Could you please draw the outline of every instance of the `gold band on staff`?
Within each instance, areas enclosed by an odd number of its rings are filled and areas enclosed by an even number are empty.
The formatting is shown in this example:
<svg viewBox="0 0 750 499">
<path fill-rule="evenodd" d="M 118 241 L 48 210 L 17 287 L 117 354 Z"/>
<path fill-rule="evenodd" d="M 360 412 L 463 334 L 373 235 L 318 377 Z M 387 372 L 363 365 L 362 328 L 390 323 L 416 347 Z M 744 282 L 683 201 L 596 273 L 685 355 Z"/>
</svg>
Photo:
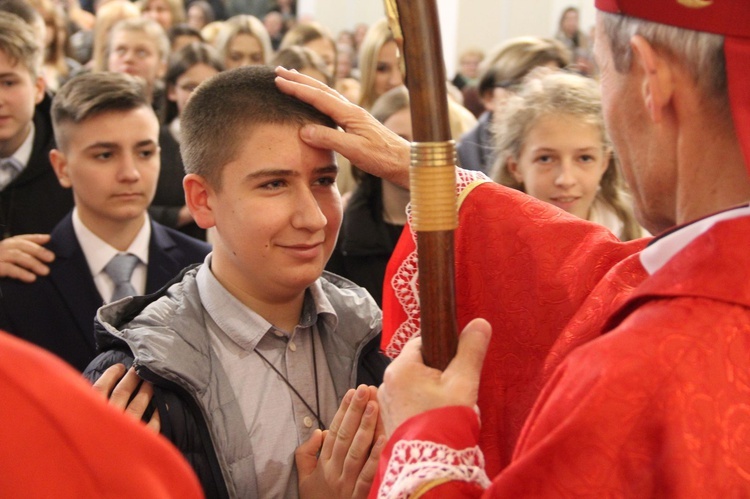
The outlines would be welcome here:
<svg viewBox="0 0 750 499">
<path fill-rule="evenodd" d="M 411 196 L 412 224 L 414 230 L 427 232 L 456 230 L 458 223 L 456 189 L 456 157 L 455 142 L 451 140 L 444 142 L 426 142 L 412 143 L 411 154 L 410 183 Z"/>
</svg>

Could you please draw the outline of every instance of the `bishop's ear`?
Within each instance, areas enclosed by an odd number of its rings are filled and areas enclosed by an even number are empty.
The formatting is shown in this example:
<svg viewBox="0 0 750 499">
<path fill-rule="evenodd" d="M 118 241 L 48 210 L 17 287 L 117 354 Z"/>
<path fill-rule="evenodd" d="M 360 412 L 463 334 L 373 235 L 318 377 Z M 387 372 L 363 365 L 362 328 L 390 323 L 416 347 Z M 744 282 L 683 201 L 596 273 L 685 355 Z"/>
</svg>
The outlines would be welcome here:
<svg viewBox="0 0 750 499">
<path fill-rule="evenodd" d="M 639 35 L 634 35 L 629 43 L 633 52 L 633 62 L 641 71 L 637 73 L 641 78 L 641 95 L 652 120 L 657 123 L 662 121 L 665 108 L 670 105 L 675 87 L 673 68 L 671 62 L 658 52 L 654 48 L 646 39 Z"/>
<path fill-rule="evenodd" d="M 215 197 L 215 191 L 203 176 L 192 173 L 186 175 L 183 180 L 183 186 L 185 194 L 186 204 L 196 224 L 203 229 L 207 229 L 215 226 L 215 218 L 212 208 Z"/>
</svg>

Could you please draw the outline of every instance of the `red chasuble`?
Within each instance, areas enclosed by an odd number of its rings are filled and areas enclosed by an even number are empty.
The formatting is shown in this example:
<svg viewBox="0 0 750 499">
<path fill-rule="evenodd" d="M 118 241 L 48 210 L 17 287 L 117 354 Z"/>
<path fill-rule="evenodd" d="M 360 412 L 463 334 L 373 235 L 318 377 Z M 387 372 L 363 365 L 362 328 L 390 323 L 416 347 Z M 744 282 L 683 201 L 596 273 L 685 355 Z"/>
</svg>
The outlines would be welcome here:
<svg viewBox="0 0 750 499">
<path fill-rule="evenodd" d="M 457 297 L 460 328 L 474 317 L 486 317 L 493 326 L 493 335 L 480 386 L 481 431 L 475 414 L 467 408 L 447 408 L 423 414 L 403 424 L 390 441 L 373 494 L 409 490 L 433 497 L 489 496 L 494 497 L 629 496 L 734 497 L 750 495 L 750 324 L 750 216 L 721 222 L 694 240 L 649 278 L 638 256 L 646 241 L 620 243 L 607 231 L 518 193 L 490 183 L 476 187 L 462 204 L 457 238 Z M 418 312 L 403 309 L 398 287 L 384 304 L 388 328 L 398 323 L 393 314 L 418 323 Z M 482 476 L 482 456 L 474 446 L 481 446 L 492 485 Z M 425 457 L 434 456 L 433 470 L 424 470 Z M 394 261 L 392 267 L 397 284 L 401 264 Z M 389 341 L 392 346 L 400 331 L 396 329 Z M 410 482 L 423 488 L 409 488 Z"/>
<path fill-rule="evenodd" d="M 476 317 L 486 318 L 493 327 L 493 336 L 482 376 L 479 401 L 483 424 L 481 442 L 489 473 L 495 474 L 508 464 L 522 426 L 548 374 L 570 347 L 598 335 L 608 314 L 647 275 L 635 254 L 645 246 L 646 240 L 622 243 L 604 227 L 584 221 L 516 190 L 462 175 L 458 182 L 461 202 L 459 224 L 456 234 L 456 287 L 459 330 Z M 407 339 L 419 333 L 416 277 L 416 258 L 412 233 L 407 230 L 402 237 L 389 264 L 383 301 L 384 319 L 383 346 L 387 353 L 396 356 Z"/>
</svg>

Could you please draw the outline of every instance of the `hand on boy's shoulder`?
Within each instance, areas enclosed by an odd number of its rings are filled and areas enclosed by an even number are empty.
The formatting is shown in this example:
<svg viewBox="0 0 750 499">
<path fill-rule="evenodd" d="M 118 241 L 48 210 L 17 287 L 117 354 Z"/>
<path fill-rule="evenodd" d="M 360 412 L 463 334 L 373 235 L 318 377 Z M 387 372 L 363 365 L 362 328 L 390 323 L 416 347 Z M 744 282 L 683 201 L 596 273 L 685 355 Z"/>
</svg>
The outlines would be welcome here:
<svg viewBox="0 0 750 499">
<path fill-rule="evenodd" d="M 99 379 L 94 382 L 93 389 L 103 397 L 108 400 L 110 404 L 136 420 L 141 420 L 148 409 L 151 400 L 153 396 L 153 386 L 148 382 L 141 380 L 132 366 L 129 370 L 122 364 L 114 364 L 104 371 Z M 157 409 L 153 413 L 146 426 L 158 434 L 160 430 L 160 417 Z"/>
<path fill-rule="evenodd" d="M 35 281 L 37 276 L 43 276 L 49 274 L 49 268 L 47 264 L 51 263 L 55 257 L 54 253 L 42 246 L 51 240 L 49 234 L 27 234 L 10 237 L 0 241 L 0 277 L 7 277 L 30 283 Z"/>
</svg>

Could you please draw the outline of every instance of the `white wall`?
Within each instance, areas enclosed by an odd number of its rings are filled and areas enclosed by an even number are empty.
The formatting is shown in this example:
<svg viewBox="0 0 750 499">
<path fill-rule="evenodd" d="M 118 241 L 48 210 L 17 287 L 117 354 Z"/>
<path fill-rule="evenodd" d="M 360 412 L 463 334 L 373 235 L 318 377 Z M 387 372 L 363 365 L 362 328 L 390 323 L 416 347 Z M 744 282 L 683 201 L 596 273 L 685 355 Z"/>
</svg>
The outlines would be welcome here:
<svg viewBox="0 0 750 499">
<path fill-rule="evenodd" d="M 594 0 L 460 0 L 437 0 L 443 36 L 443 45 L 448 77 L 453 76 L 459 52 L 470 47 L 478 47 L 488 51 L 509 38 L 526 35 L 541 36 L 554 36 L 560 14 L 567 6 L 577 6 L 581 12 L 581 26 L 586 32 L 594 24 Z M 298 0 L 299 15 L 309 15 L 330 28 L 334 35 L 344 29 L 351 29 L 358 23 L 362 22 L 370 24 L 385 15 L 383 4 L 380 0 Z"/>
</svg>

